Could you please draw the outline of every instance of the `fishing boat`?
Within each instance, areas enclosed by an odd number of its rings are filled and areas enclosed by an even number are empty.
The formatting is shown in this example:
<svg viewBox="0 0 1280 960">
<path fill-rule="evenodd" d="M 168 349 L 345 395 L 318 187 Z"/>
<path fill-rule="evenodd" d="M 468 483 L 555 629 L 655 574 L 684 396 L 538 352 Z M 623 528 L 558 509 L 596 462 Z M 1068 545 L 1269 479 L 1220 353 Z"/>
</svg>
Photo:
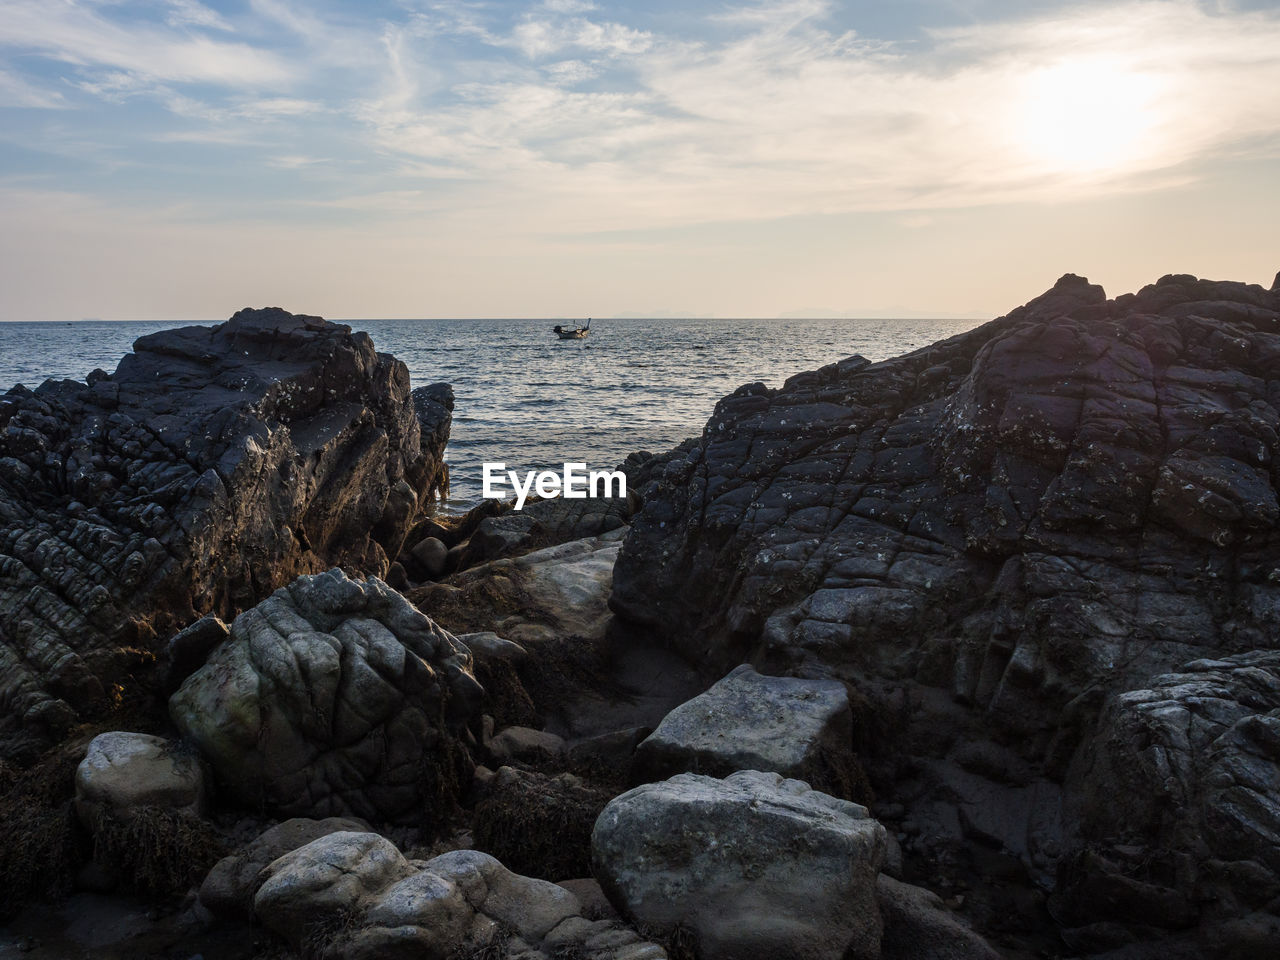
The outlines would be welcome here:
<svg viewBox="0 0 1280 960">
<path fill-rule="evenodd" d="M 553 330 L 561 340 L 575 340 L 584 339 L 588 336 L 590 329 L 591 318 L 588 318 L 586 325 L 580 328 L 566 328 L 561 325 L 556 325 Z"/>
</svg>

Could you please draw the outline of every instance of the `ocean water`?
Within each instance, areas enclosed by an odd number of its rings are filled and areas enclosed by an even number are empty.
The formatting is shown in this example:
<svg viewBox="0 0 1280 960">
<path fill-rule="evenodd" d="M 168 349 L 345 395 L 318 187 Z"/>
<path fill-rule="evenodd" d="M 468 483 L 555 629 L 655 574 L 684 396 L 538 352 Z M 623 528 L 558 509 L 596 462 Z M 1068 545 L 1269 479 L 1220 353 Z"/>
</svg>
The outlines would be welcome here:
<svg viewBox="0 0 1280 960">
<path fill-rule="evenodd" d="M 745 383 L 760 381 L 775 387 L 790 376 L 858 353 L 878 361 L 976 327 L 977 320 L 827 319 L 818 320 L 724 319 L 596 320 L 586 341 L 559 341 L 550 330 L 555 320 L 376 320 L 342 320 L 369 333 L 378 348 L 405 361 L 414 386 L 443 381 L 452 383 L 457 399 L 449 448 L 452 509 L 462 509 L 479 499 L 483 462 L 501 462 L 521 471 L 560 468 L 564 462 L 584 462 L 591 468 L 613 468 L 633 450 L 662 451 L 701 431 L 717 400 Z M 33 388 L 48 377 L 82 379 L 96 367 L 111 371 L 136 338 L 180 323 L 83 321 L 71 324 L 0 323 L 0 392 L 19 382 Z"/>
</svg>

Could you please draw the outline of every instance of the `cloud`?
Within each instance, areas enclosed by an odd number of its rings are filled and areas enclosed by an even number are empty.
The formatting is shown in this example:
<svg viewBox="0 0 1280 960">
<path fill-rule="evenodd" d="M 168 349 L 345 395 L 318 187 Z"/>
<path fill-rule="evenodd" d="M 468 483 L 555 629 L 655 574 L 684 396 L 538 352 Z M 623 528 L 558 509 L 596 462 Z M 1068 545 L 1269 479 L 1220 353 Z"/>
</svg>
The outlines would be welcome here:
<svg viewBox="0 0 1280 960">
<path fill-rule="evenodd" d="M 611 22 L 597 22 L 582 18 L 567 20 L 545 20 L 531 17 L 518 24 L 512 33 L 511 42 L 529 58 L 540 58 L 555 55 L 566 49 L 581 49 L 614 56 L 634 56 L 645 53 L 654 43 L 651 33 Z"/>
<path fill-rule="evenodd" d="M 154 81 L 181 82 L 207 82 L 233 87 L 285 86 L 295 77 L 294 71 L 276 54 L 238 42 L 221 41 L 183 29 L 169 29 L 155 24 L 114 22 L 101 14 L 101 8 L 70 1 L 54 3 L 35 0 L 8 0 L 0 6 L 0 46 L 32 51 L 83 68 L 106 68 Z M 195 9 L 194 5 L 188 9 L 188 17 Z"/>
<path fill-rule="evenodd" d="M 165 21 L 172 26 L 192 26 L 216 29 L 229 32 L 233 30 L 232 26 L 216 11 L 195 0 L 165 0 L 169 9 Z"/>
<path fill-rule="evenodd" d="M 571 46 L 607 54 L 613 81 L 608 89 L 573 89 L 579 60 L 558 61 L 543 74 L 454 87 L 452 100 L 368 116 L 382 149 L 422 163 L 461 168 L 488 185 L 487 204 L 466 190 L 456 194 L 458 215 L 480 216 L 499 208 L 510 223 L 559 223 L 571 231 L 877 210 L 913 210 L 1014 202 L 1048 202 L 1101 193 L 1147 191 L 1185 182 L 1194 163 L 1234 152 L 1273 149 L 1280 130 L 1280 16 L 1264 12 L 1209 13 L 1189 0 L 1075 6 L 1055 13 L 935 32 L 921 45 L 896 46 L 825 28 L 830 2 L 793 0 L 737 7 L 714 16 L 730 34 L 693 43 L 588 20 L 527 17 L 489 40 L 495 47 L 514 46 L 531 58 L 547 58 Z"/>
<path fill-rule="evenodd" d="M 60 109 L 67 106 L 64 96 L 60 92 L 41 89 L 20 76 L 7 70 L 0 69 L 0 107 L 11 107 L 45 109 Z"/>
<path fill-rule="evenodd" d="M 203 130 L 146 130 L 146 141 L 241 143 L 268 166 L 323 152 L 328 170 L 351 173 L 349 195 L 315 197 L 313 202 L 412 218 L 425 212 L 459 230 L 602 231 L 867 211 L 906 211 L 909 224 L 921 211 L 1157 190 L 1187 183 L 1201 164 L 1223 157 L 1265 154 L 1280 143 L 1280 15 L 1274 11 L 1208 10 L 1191 0 L 1086 3 L 930 32 L 913 43 L 889 43 L 843 30 L 830 0 L 779 0 L 713 7 L 694 38 L 642 29 L 586 2 L 551 0 L 520 6 L 458 0 L 405 0 L 383 21 L 285 0 L 255 0 L 233 26 L 273 46 L 265 50 L 202 32 L 232 29 L 220 14 L 193 2 L 168 3 L 159 23 L 125 22 L 121 4 L 10 2 L 0 7 L 0 45 L 61 59 L 78 89 L 112 102 L 146 93 Z M 14 69 L 0 74 L 0 97 L 32 106 L 59 106 L 62 100 Z"/>
</svg>

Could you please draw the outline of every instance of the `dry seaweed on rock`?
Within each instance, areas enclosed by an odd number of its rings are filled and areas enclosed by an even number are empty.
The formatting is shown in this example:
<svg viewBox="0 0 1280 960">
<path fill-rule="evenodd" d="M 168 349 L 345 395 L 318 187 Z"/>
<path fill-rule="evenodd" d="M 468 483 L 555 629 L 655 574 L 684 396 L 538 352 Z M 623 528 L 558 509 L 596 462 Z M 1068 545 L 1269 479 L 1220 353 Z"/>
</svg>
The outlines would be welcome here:
<svg viewBox="0 0 1280 960">
<path fill-rule="evenodd" d="M 149 896 L 159 898 L 179 896 L 201 881 L 216 862 L 228 852 L 226 841 L 220 832 L 208 822 L 186 812 L 152 805 L 143 805 L 122 813 L 104 813 L 98 817 L 93 829 L 94 859 L 116 871 L 127 885 Z"/>
<path fill-rule="evenodd" d="M 501 770 L 490 785 L 486 796 L 475 808 L 473 830 L 475 847 L 494 856 L 510 869 L 524 875 L 553 881 L 591 875 L 591 833 L 597 817 L 611 798 L 611 793 L 592 786 L 571 775 L 550 776 L 507 767 Z"/>
<path fill-rule="evenodd" d="M 19 771 L 7 765 L 0 786 L 0 907 L 0 918 L 8 917 L 28 902 L 41 899 L 60 899 L 73 891 L 75 873 L 87 858 L 88 840 L 76 817 L 73 807 L 75 769 L 84 750 L 76 741 L 50 751 L 29 769 Z"/>
</svg>

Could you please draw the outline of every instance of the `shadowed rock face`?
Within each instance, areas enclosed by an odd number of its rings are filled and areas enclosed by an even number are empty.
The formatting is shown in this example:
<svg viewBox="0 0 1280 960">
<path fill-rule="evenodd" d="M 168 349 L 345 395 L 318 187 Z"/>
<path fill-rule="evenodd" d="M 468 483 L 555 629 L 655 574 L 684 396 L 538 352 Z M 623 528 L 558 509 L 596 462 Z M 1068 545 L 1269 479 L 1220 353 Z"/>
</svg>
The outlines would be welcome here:
<svg viewBox="0 0 1280 960">
<path fill-rule="evenodd" d="M 166 331 L 141 338 L 111 376 L 95 370 L 86 383 L 49 381 L 33 392 L 18 386 L 0 398 L 0 732 L 9 754 L 43 742 L 70 723 L 105 709 L 126 677 L 149 657 L 157 639 L 208 611 L 228 618 L 296 576 L 340 564 L 354 574 L 381 574 L 441 482 L 449 413 L 444 398 L 433 406 L 438 421 L 421 425 L 411 402 L 407 368 L 349 327 L 273 309 L 241 311 L 223 325 Z"/>
<path fill-rule="evenodd" d="M 1057 725 L 1056 711 L 1091 683 L 1111 688 L 1205 654 L 1270 646 L 1280 617 L 1280 576 L 1273 576 L 1279 514 L 1273 457 L 1280 433 L 1280 296 L 1255 286 L 1169 277 L 1137 294 L 1106 301 L 1101 288 L 1069 275 L 1045 295 L 993 323 L 903 357 L 870 366 L 859 357 L 792 378 L 780 391 L 750 384 L 719 403 L 698 445 L 671 457 L 625 543 L 615 573 L 613 608 L 627 618 L 660 627 L 682 651 L 730 666 L 746 654 L 791 665 L 901 678 L 925 672 L 962 699 L 1047 742 Z"/>
<path fill-rule="evenodd" d="M 1080 837 L 1062 835 L 1056 800 L 1069 764 L 1110 698 L 1189 662 L 1280 647 L 1280 544 L 1276 454 L 1280 439 L 1280 290 L 1171 275 L 1133 295 L 1107 300 L 1101 288 L 1069 274 L 1047 293 L 989 325 L 877 365 L 856 357 L 793 378 L 777 391 L 750 384 L 719 403 L 700 440 L 645 466 L 651 482 L 615 569 L 612 606 L 621 616 L 654 627 L 685 655 L 723 669 L 749 658 L 770 672 L 833 674 L 852 681 L 867 697 L 882 730 L 877 788 L 891 793 L 912 768 L 914 800 L 942 796 L 961 817 L 949 830 L 999 844 L 1051 876 L 1059 854 Z"/>
</svg>

